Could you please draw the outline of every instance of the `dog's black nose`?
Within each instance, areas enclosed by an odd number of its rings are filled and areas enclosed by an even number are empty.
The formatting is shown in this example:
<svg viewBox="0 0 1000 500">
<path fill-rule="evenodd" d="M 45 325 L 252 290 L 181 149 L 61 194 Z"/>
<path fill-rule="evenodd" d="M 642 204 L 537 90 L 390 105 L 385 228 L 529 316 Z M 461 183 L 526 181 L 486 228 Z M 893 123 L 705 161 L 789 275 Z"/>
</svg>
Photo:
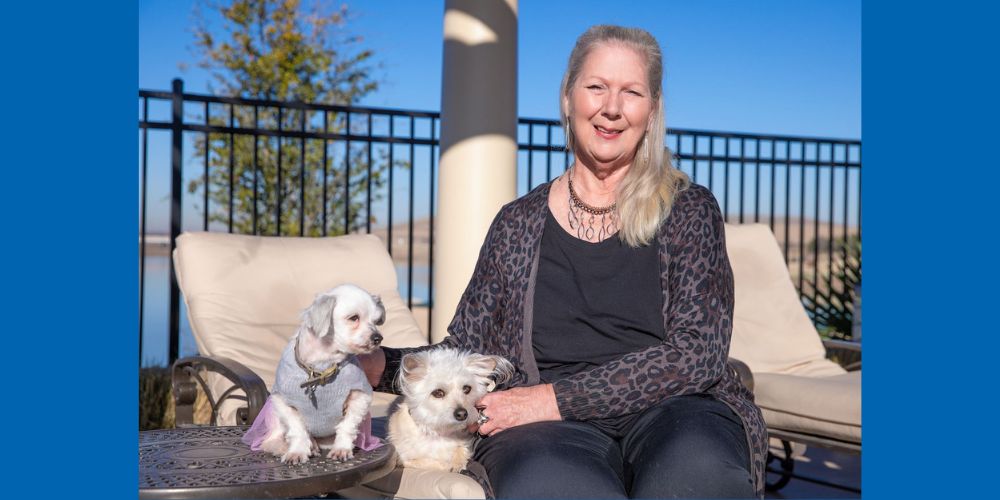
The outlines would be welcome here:
<svg viewBox="0 0 1000 500">
<path fill-rule="evenodd" d="M 468 417 L 468 413 L 465 409 L 459 408 L 460 409 L 456 409 L 454 413 L 454 417 L 459 421 L 464 421 Z"/>
<path fill-rule="evenodd" d="M 379 333 L 376 332 L 371 336 L 371 340 L 373 344 L 378 345 L 382 341 L 384 337 Z"/>
</svg>

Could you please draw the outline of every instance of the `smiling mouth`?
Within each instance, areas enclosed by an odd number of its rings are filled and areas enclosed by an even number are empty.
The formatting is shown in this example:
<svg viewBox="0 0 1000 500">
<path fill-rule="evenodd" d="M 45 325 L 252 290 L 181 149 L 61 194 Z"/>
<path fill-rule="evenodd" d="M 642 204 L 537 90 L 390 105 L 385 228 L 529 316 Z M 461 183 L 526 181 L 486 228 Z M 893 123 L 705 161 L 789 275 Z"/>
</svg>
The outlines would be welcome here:
<svg viewBox="0 0 1000 500">
<path fill-rule="evenodd" d="M 608 139 L 612 139 L 616 138 L 620 136 L 623 130 L 614 129 L 610 129 L 595 125 L 594 127 L 596 132 L 598 136 Z"/>
</svg>

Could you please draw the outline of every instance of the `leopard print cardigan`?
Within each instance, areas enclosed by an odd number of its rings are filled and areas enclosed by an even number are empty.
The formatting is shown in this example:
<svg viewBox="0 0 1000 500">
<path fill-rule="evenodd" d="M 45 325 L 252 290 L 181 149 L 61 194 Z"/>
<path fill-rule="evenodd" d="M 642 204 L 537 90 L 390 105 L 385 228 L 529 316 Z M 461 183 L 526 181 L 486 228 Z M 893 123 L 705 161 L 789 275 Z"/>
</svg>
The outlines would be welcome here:
<svg viewBox="0 0 1000 500">
<path fill-rule="evenodd" d="M 671 396 L 699 393 L 712 395 L 730 407 L 741 418 L 751 452 L 754 486 L 758 497 L 763 497 L 765 460 L 767 449 L 766 426 L 750 391 L 743 386 L 736 371 L 727 364 L 731 334 L 734 297 L 732 273 L 725 247 L 724 220 L 712 192 L 701 186 L 695 184 L 677 194 L 671 213 L 655 235 L 659 253 L 662 307 L 666 336 L 664 343 L 637 351 L 552 384 L 562 417 L 568 420 L 583 420 L 627 414 L 644 410 Z M 539 384 L 539 373 L 532 351 L 533 297 L 541 237 L 543 233 L 550 183 L 546 183 L 503 207 L 492 222 L 467 289 L 462 296 L 446 337 L 439 345 L 504 356 L 518 369 L 508 387 Z M 386 368 L 377 390 L 398 393 L 393 385 L 402 355 L 427 348 L 386 349 Z M 491 498 L 491 489 L 476 464 L 469 467 Z"/>
</svg>

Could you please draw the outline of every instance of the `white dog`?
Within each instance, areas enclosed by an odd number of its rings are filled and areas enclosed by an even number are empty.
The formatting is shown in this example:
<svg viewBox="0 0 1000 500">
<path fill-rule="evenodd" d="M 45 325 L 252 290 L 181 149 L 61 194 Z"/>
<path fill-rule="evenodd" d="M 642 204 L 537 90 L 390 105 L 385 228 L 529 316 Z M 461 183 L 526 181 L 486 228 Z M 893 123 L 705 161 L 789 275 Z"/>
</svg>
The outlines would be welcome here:
<svg viewBox="0 0 1000 500">
<path fill-rule="evenodd" d="M 281 457 L 282 462 L 296 464 L 308 461 L 309 457 L 329 447 L 328 458 L 343 460 L 353 457 L 353 447 L 359 431 L 359 426 L 368 413 L 372 397 L 372 390 L 355 354 L 372 352 L 383 339 L 376 326 L 384 322 L 385 310 L 379 298 L 354 285 L 342 285 L 317 295 L 312 304 L 301 314 L 302 323 L 283 352 L 276 374 L 275 383 L 268 402 L 246 436 L 256 435 L 259 446 L 255 447 Z"/>
<path fill-rule="evenodd" d="M 434 349 L 403 356 L 398 381 L 404 397 L 390 416 L 388 423 L 388 439 L 394 446 L 402 466 L 456 472 L 463 470 L 471 456 L 478 414 L 475 403 L 496 385 L 509 379 L 514 369 L 510 362 L 500 356 L 489 356 L 452 349 Z"/>
</svg>

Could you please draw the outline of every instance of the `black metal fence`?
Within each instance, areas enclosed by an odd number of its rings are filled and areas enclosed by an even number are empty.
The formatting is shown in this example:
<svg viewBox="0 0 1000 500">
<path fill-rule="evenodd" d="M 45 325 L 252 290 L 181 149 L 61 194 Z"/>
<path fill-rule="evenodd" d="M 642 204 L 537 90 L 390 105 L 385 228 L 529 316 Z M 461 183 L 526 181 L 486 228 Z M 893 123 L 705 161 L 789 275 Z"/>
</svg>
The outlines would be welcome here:
<svg viewBox="0 0 1000 500">
<path fill-rule="evenodd" d="M 182 230 L 222 231 L 272 235 L 323 236 L 359 232 L 379 234 L 396 262 L 401 291 L 410 308 L 426 308 L 426 328 L 429 333 L 433 288 L 433 230 L 440 113 L 364 107 L 256 100 L 184 93 L 182 81 L 174 80 L 171 92 L 139 90 L 140 171 L 140 365 L 144 363 L 143 345 L 151 329 L 161 333 L 166 322 L 167 359 L 151 361 L 170 363 L 181 354 L 181 301 L 169 253 Z M 666 139 L 681 169 L 714 192 L 729 222 L 767 222 L 780 240 L 790 271 L 807 306 L 817 304 L 817 297 L 847 286 L 837 272 L 848 258 L 846 240 L 861 237 L 860 141 L 835 139 L 671 129 Z M 555 120 L 521 118 L 518 122 L 518 195 L 559 175 L 572 163 L 571 155 L 565 151 L 561 125 Z M 159 260 L 160 279 L 147 279 L 147 253 Z M 145 314 L 149 307 L 166 309 L 166 318 Z"/>
</svg>

